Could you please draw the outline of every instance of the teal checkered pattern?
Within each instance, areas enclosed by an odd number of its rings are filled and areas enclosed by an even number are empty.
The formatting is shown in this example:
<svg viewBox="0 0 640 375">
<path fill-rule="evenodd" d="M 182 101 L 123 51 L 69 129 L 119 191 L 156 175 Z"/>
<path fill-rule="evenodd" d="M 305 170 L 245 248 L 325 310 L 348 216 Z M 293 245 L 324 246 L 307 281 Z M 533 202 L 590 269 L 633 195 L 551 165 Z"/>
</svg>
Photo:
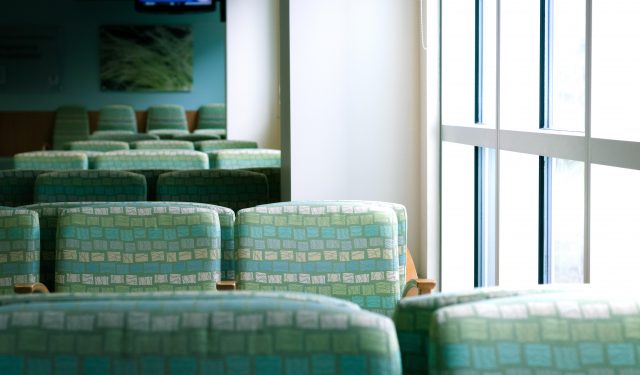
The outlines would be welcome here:
<svg viewBox="0 0 640 375">
<path fill-rule="evenodd" d="M 108 140 L 126 142 L 128 143 L 130 148 L 133 142 L 144 140 L 160 140 L 159 136 L 150 134 L 138 133 L 135 134 L 126 132 L 99 132 L 95 131 L 90 137 L 89 136 L 90 140 Z"/>
<path fill-rule="evenodd" d="M 88 114 L 85 108 L 80 106 L 64 106 L 57 109 L 55 119 L 53 133 L 53 150 L 63 150 L 66 143 L 79 140 L 87 140 L 89 136 L 89 121 Z"/>
<path fill-rule="evenodd" d="M 179 135 L 177 135 L 172 138 L 173 140 L 177 140 L 193 142 L 212 140 L 217 140 L 221 139 L 221 135 L 212 134 L 192 133 L 191 134 Z"/>
<path fill-rule="evenodd" d="M 269 197 L 267 180 L 265 176 L 254 172 L 231 170 L 196 170 L 192 171 L 178 171 L 164 174 L 159 177 L 157 188 L 157 198 L 161 201 L 178 201 L 208 203 L 227 207 L 237 211 L 244 208 L 253 207 L 257 205 L 267 203 Z"/>
<path fill-rule="evenodd" d="M 261 149 L 228 149 L 206 153 L 209 157 L 211 169 L 239 169 L 265 167 L 281 167 L 281 153 L 279 150 Z"/>
<path fill-rule="evenodd" d="M 374 205 L 333 202 L 326 202 L 324 206 L 302 202 L 290 202 L 286 204 L 266 205 L 239 211 L 236 226 L 236 235 L 238 239 L 238 249 L 236 257 L 236 281 L 239 289 L 260 290 L 284 290 L 315 293 L 334 296 L 352 301 L 370 310 L 390 315 L 400 297 L 397 224 L 396 214 L 389 208 Z"/>
<path fill-rule="evenodd" d="M 269 203 L 276 203 L 282 201 L 281 196 L 281 168 L 275 167 L 267 167 L 263 168 L 248 168 L 243 170 L 245 170 L 262 174 L 266 177 L 268 182 L 269 188 Z"/>
<path fill-rule="evenodd" d="M 258 143 L 253 141 L 235 140 L 209 140 L 205 141 L 201 141 L 195 142 L 195 148 L 200 151 L 206 152 L 210 152 L 222 150 L 227 149 L 254 149 L 258 148 Z"/>
<path fill-rule="evenodd" d="M 122 150 L 127 150 L 130 148 L 128 142 L 116 141 L 112 141 L 106 140 L 102 141 L 94 140 L 89 141 L 75 141 L 68 144 L 70 150 L 75 151 L 85 151 L 104 152 Z"/>
<path fill-rule="evenodd" d="M 197 130 L 226 130 L 226 107 L 224 103 L 213 103 L 201 106 L 198 111 Z"/>
<path fill-rule="evenodd" d="M 107 132 L 114 131 L 124 131 L 132 133 L 137 133 L 137 127 L 136 116 L 133 108 L 128 105 L 108 105 L 101 108 L 99 112 L 98 119 L 97 131 Z"/>
<path fill-rule="evenodd" d="M 262 293 L 182 293 L 69 295 L 65 294 L 34 295 L 19 299 L 6 297 L 0 300 L 0 350 L 0 372 L 7 374 L 35 373 L 42 374 L 77 373 L 104 374 L 283 374 L 350 374 L 399 375 L 402 369 L 393 324 L 388 318 L 344 304 L 336 299 L 310 295 Z"/>
<path fill-rule="evenodd" d="M 143 175 L 146 179 L 147 187 L 147 201 L 157 201 L 156 195 L 157 185 L 157 180 L 161 174 L 174 171 L 169 169 L 136 169 L 128 171 L 131 172 Z"/>
<path fill-rule="evenodd" d="M 161 137 L 185 134 L 189 134 L 187 120 L 185 111 L 183 107 L 178 105 L 159 105 L 155 106 L 151 106 L 147 112 L 147 122 L 146 131 L 150 134 L 155 134 Z"/>
<path fill-rule="evenodd" d="M 45 173 L 37 177 L 35 188 L 35 199 L 36 203 L 51 202 L 101 201 L 113 202 L 118 201 L 145 201 L 147 197 L 146 177 L 138 174 L 122 171 L 100 170 L 79 171 L 66 171 Z"/>
<path fill-rule="evenodd" d="M 198 151 L 178 150 L 130 150 L 126 151 L 117 151 L 106 153 L 97 157 L 95 165 L 95 169 L 114 169 L 118 170 L 145 169 L 208 169 L 208 159 L 206 154 Z"/>
<path fill-rule="evenodd" d="M 40 170 L 0 170 L 0 206 L 5 206 L 14 207 L 33 203 L 34 199 L 34 187 L 37 176 L 45 172 Z"/>
<path fill-rule="evenodd" d="M 79 151 L 35 151 L 31 152 L 19 153 L 14 156 L 14 163 L 15 169 L 28 170 L 59 170 L 88 169 L 89 164 L 87 155 L 83 152 Z"/>
<path fill-rule="evenodd" d="M 160 140 L 156 141 L 150 140 L 145 141 L 139 141 L 134 143 L 133 146 L 134 149 L 139 149 L 172 150 L 194 150 L 194 146 L 192 142 L 187 141 L 173 140 Z"/>
<path fill-rule="evenodd" d="M 40 229 L 37 213 L 29 210 L 12 208 L 0 207 L 0 294 L 8 294 L 13 293 L 13 288 L 16 283 L 30 283 L 37 282 L 39 277 L 40 243 Z"/>
<path fill-rule="evenodd" d="M 141 207 L 132 205 L 103 207 L 91 206 L 64 209 L 59 215 L 56 254 L 56 290 L 63 292 L 122 292 L 188 290 L 214 290 L 221 274 L 221 236 L 219 219 L 215 211 L 206 208 L 186 207 L 157 204 L 150 207 Z"/>
</svg>

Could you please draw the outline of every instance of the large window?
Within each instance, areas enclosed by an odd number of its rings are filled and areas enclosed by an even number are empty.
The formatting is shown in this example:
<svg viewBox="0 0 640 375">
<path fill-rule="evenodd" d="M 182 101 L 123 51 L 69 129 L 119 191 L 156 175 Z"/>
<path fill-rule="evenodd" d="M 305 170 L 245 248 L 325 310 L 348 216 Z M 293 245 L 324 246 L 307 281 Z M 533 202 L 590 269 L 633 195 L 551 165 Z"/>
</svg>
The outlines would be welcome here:
<svg viewBox="0 0 640 375">
<path fill-rule="evenodd" d="M 491 285 L 522 286 L 544 283 L 565 283 L 588 282 L 603 284 L 638 281 L 640 237 L 637 233 L 640 217 L 640 127 L 636 123 L 636 87 L 640 86 L 640 23 L 640 3 L 636 0 L 448 0 L 441 2 L 441 61 L 442 215 L 441 268 L 442 290 L 449 290 Z"/>
</svg>

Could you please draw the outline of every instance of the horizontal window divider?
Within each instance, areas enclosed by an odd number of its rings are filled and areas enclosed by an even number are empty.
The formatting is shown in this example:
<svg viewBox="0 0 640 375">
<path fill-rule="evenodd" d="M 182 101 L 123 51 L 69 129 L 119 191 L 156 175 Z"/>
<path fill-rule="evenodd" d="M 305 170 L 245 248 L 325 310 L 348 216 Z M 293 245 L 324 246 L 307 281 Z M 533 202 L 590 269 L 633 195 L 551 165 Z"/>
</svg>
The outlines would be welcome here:
<svg viewBox="0 0 640 375">
<path fill-rule="evenodd" d="M 595 138 L 591 138 L 591 162 L 594 164 L 599 164 L 609 166 L 640 170 L 640 142 L 605 139 Z"/>
<path fill-rule="evenodd" d="M 491 128 L 479 126 L 453 126 L 443 125 L 441 129 L 441 136 L 443 141 L 464 144 L 481 147 L 490 148 L 496 148 L 496 128 Z"/>
<path fill-rule="evenodd" d="M 578 161 L 585 161 L 586 149 L 585 137 L 583 133 L 579 133 L 561 132 L 549 130 L 525 131 L 500 130 L 500 144 L 501 150 L 511 151 L 549 157 L 573 160 Z"/>
</svg>

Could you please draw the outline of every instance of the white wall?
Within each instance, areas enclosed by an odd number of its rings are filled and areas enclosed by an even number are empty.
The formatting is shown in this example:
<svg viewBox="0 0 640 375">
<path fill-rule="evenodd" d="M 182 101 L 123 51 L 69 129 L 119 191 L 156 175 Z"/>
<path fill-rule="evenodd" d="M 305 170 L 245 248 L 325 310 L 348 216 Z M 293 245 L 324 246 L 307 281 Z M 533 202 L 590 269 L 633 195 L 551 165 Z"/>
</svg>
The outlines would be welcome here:
<svg viewBox="0 0 640 375">
<path fill-rule="evenodd" d="M 409 218 L 409 245 L 421 275 L 426 271 L 421 255 L 425 253 L 421 243 L 421 160 L 420 59 L 419 2 L 415 0 L 283 0 L 283 7 L 288 8 L 289 26 L 288 34 L 289 48 L 289 65 L 283 60 L 283 68 L 290 68 L 290 87 L 283 87 L 283 110 L 289 110 L 290 118 L 283 116 L 283 152 L 290 158 L 291 198 L 295 200 L 310 199 L 356 199 L 398 202 L 407 206 Z"/>
<path fill-rule="evenodd" d="M 257 141 L 260 147 L 280 149 L 280 112 L 279 93 L 280 75 L 279 0 L 233 0 L 227 2 L 226 58 L 227 74 L 227 122 L 229 139 L 244 139 Z"/>
</svg>

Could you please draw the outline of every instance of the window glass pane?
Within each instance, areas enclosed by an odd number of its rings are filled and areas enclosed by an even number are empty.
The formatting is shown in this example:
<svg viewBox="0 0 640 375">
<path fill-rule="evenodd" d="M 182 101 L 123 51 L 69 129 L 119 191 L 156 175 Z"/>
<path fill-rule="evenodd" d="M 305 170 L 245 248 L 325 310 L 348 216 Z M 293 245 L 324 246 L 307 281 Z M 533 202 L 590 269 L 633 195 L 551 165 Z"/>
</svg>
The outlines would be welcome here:
<svg viewBox="0 0 640 375">
<path fill-rule="evenodd" d="M 584 233 L 584 163 L 570 160 L 553 158 L 551 163 L 551 260 L 550 270 L 552 283 L 580 283 L 584 281 L 583 275 Z"/>
<path fill-rule="evenodd" d="M 499 242 L 499 285 L 513 287 L 517 286 L 536 285 L 538 281 L 538 236 L 539 184 L 539 156 L 501 151 L 500 156 L 500 165 Z"/>
<path fill-rule="evenodd" d="M 501 40 L 500 105 L 501 127 L 506 129 L 529 130 L 539 129 L 539 116 L 540 38 L 540 5 L 539 1 L 503 0 L 501 4 Z"/>
<path fill-rule="evenodd" d="M 441 291 L 449 291 L 470 289 L 474 287 L 474 167 L 475 162 L 474 147 L 465 145 L 443 142 L 442 147 L 442 247 L 441 260 L 442 264 Z"/>
<path fill-rule="evenodd" d="M 591 215 L 590 280 L 592 284 L 617 286 L 636 285 L 640 276 L 639 270 L 640 260 L 640 231 L 638 230 L 640 222 L 640 171 L 606 166 L 593 165 L 591 176 Z"/>
<path fill-rule="evenodd" d="M 482 65 L 482 122 L 486 125 L 495 127 L 496 123 L 496 45 L 497 8 L 496 0 L 483 0 L 483 18 Z"/>
<path fill-rule="evenodd" d="M 496 149 L 480 148 L 481 156 L 479 160 L 481 164 L 481 178 L 478 182 L 480 197 L 479 209 L 481 210 L 479 217 L 481 221 L 478 228 L 480 235 L 479 241 L 482 261 L 481 266 L 482 277 L 478 286 L 492 286 L 496 285 L 495 265 L 496 204 Z"/>
<path fill-rule="evenodd" d="M 442 123 L 448 125 L 470 125 L 474 123 L 475 95 L 475 0 L 446 0 L 442 4 Z"/>
<path fill-rule="evenodd" d="M 598 138 L 608 138 L 640 141 L 640 127 L 633 121 L 637 117 L 638 97 L 638 87 L 640 87 L 640 71 L 639 67 L 640 57 L 640 21 L 640 0 L 593 0 L 592 51 L 592 136 Z"/>
<path fill-rule="evenodd" d="M 549 127 L 555 129 L 578 131 L 584 132 L 585 68 L 585 32 L 586 0 L 557 0 L 552 2 L 551 17 L 550 44 L 551 48 L 550 61 L 551 66 L 550 79 L 551 96 L 550 101 L 550 120 Z"/>
</svg>

